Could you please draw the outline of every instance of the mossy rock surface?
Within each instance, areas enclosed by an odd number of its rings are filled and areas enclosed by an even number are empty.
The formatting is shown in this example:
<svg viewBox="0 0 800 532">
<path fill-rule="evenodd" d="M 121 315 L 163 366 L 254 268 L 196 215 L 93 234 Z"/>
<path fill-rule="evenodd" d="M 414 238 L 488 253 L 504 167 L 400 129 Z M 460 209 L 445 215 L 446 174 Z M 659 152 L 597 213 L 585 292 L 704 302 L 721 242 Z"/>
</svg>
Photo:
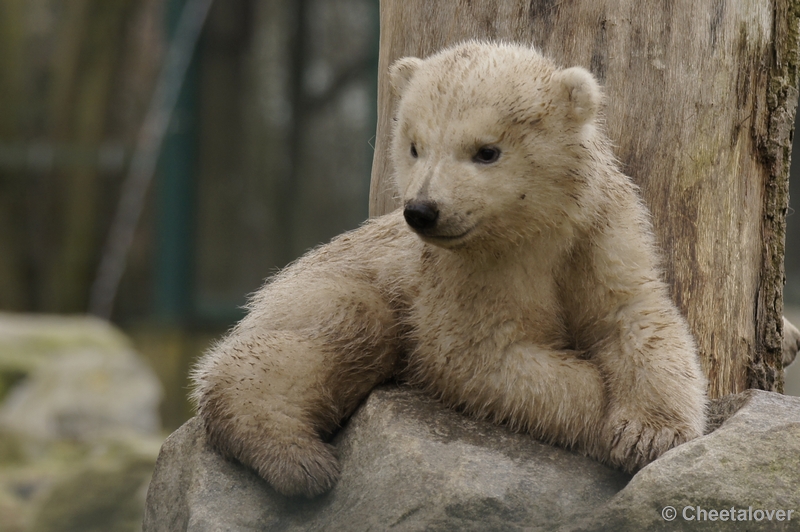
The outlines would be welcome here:
<svg viewBox="0 0 800 532">
<path fill-rule="evenodd" d="M 87 531 L 138 532 L 141 527 L 145 492 L 154 466 L 160 438 L 135 438 L 91 444 L 76 442 L 59 442 L 47 444 L 33 453 L 18 450 L 11 460 L 0 464 L 0 508 L 3 517 L 0 521 L 0 532 L 37 532 Z"/>
<path fill-rule="evenodd" d="M 128 338 L 110 323 L 92 317 L 80 316 L 69 317 L 4 314 L 0 313 L 0 428 L 40 440 L 53 440 L 61 438 L 90 441 L 109 433 L 129 431 L 150 435 L 157 434 L 161 427 L 158 410 L 162 395 L 162 387 L 154 372 L 134 350 Z"/>
<path fill-rule="evenodd" d="M 119 353 L 131 348 L 131 343 L 125 335 L 111 324 L 96 318 L 84 316 L 55 316 L 0 313 L 0 400 L 2 400 L 11 388 L 43 364 L 55 357 L 77 349 L 95 349 L 108 353 Z"/>
<path fill-rule="evenodd" d="M 0 313 L 0 532 L 63 531 L 89 531 L 138 532 L 141 528 L 145 494 L 162 438 L 158 409 L 163 390 L 153 371 L 133 349 L 130 340 L 112 324 L 94 318 L 26 315 Z"/>
<path fill-rule="evenodd" d="M 147 453 L 120 445 L 101 459 L 88 460 L 75 470 L 57 481 L 42 502 L 30 532 L 132 532 L 140 530 L 142 521 L 145 495 L 156 457 L 156 449 L 152 445 Z"/>
</svg>

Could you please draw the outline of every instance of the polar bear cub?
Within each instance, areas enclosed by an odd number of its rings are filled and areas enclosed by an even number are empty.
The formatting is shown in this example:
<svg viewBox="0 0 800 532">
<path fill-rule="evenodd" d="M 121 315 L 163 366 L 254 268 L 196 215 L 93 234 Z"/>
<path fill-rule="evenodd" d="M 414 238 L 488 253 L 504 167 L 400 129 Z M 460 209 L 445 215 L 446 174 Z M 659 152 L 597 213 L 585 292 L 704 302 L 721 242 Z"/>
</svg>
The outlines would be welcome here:
<svg viewBox="0 0 800 532">
<path fill-rule="evenodd" d="M 517 45 L 469 42 L 445 50 L 426 59 L 403 58 L 390 67 L 391 86 L 399 97 L 391 150 L 397 188 L 403 207 L 306 254 L 273 278 L 251 298 L 248 315 L 201 359 L 194 371 L 194 397 L 210 443 L 225 455 L 252 467 L 281 494 L 314 496 L 332 488 L 340 473 L 334 449 L 326 440 L 375 385 L 393 376 L 429 391 L 447 404 L 633 472 L 675 446 L 702 434 L 705 426 L 706 382 L 685 320 L 670 299 L 661 275 L 648 215 L 631 180 L 620 172 L 597 119 L 602 93 L 592 75 L 582 68 L 559 69 L 533 49 Z"/>
</svg>

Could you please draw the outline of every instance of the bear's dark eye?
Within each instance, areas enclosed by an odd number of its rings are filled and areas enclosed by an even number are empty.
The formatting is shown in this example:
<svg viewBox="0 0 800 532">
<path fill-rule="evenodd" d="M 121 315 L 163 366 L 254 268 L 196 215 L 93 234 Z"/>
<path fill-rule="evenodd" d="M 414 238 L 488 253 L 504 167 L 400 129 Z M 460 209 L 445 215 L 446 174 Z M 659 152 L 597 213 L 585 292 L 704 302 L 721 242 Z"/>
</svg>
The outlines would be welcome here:
<svg viewBox="0 0 800 532">
<path fill-rule="evenodd" d="M 418 157 L 418 153 L 416 147 L 414 143 L 412 143 L 410 149 L 410 153 L 413 158 L 417 158 Z"/>
<path fill-rule="evenodd" d="M 494 147 L 483 146 L 479 149 L 473 157 L 473 161 L 477 163 L 486 164 L 490 164 L 496 162 L 499 158 L 500 154 L 500 150 Z"/>
</svg>

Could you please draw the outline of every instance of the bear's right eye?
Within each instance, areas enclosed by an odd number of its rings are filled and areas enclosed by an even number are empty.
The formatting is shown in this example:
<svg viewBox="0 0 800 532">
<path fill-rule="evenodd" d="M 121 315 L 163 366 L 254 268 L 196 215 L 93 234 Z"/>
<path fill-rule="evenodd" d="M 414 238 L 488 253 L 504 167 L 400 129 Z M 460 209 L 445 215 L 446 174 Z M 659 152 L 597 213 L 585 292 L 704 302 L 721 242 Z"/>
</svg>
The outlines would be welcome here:
<svg viewBox="0 0 800 532">
<path fill-rule="evenodd" d="M 500 155 L 500 150 L 497 148 L 489 146 L 485 146 L 478 149 L 478 150 L 473 157 L 473 161 L 477 163 L 486 164 L 490 164 L 495 162 L 499 159 Z"/>
<path fill-rule="evenodd" d="M 417 158 L 418 157 L 418 153 L 416 147 L 417 146 L 413 143 L 412 142 L 410 149 L 410 153 L 413 158 Z"/>
</svg>

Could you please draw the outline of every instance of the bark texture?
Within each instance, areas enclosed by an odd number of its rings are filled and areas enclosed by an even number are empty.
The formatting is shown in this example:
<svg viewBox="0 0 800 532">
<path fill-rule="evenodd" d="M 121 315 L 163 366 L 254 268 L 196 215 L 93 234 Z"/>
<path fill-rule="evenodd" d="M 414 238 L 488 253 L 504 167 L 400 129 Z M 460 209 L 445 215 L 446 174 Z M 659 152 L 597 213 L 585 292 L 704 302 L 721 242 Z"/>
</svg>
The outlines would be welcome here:
<svg viewBox="0 0 800 532">
<path fill-rule="evenodd" d="M 519 0 L 449 0 L 441 3 L 422 0 L 381 0 L 381 32 L 378 101 L 378 126 L 370 196 L 370 215 L 380 215 L 396 208 L 388 152 L 394 103 L 388 83 L 387 69 L 395 59 L 405 56 L 427 56 L 443 47 L 471 38 L 503 40 L 532 44 L 562 66 L 581 65 L 591 70 L 604 86 L 607 99 L 605 113 L 607 131 L 625 172 L 637 182 L 651 211 L 673 298 L 688 318 L 700 350 L 711 398 L 752 388 L 782 390 L 781 341 L 784 234 L 788 195 L 788 169 L 797 92 L 799 2 L 795 0 L 677 0 L 672 2 Z"/>
</svg>

